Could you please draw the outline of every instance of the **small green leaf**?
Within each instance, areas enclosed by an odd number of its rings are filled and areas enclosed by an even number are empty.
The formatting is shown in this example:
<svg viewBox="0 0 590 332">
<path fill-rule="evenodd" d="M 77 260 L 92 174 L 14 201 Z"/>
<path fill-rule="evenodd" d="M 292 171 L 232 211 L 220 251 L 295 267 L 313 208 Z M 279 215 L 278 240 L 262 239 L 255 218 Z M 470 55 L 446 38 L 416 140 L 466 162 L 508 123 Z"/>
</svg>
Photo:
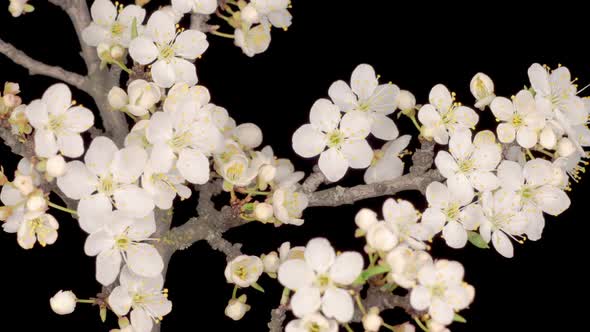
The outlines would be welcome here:
<svg viewBox="0 0 590 332">
<path fill-rule="evenodd" d="M 253 211 L 254 209 L 254 203 L 247 203 L 242 206 L 242 211 Z"/>
<path fill-rule="evenodd" d="M 31 5 L 30 4 L 26 4 L 23 9 L 24 9 L 24 12 L 29 13 L 33 12 L 35 8 Z"/>
<path fill-rule="evenodd" d="M 489 249 L 489 245 L 485 242 L 479 233 L 472 231 L 468 231 L 468 238 L 469 242 L 473 244 L 475 246 L 482 249 Z"/>
<path fill-rule="evenodd" d="M 462 323 L 466 323 L 468 321 L 465 318 L 460 315 L 456 313 L 454 315 L 453 321 Z"/>
<path fill-rule="evenodd" d="M 254 283 L 250 286 L 253 288 L 263 293 L 265 292 L 263 288 L 258 284 L 256 283 Z"/>
<path fill-rule="evenodd" d="M 138 36 L 137 25 L 137 19 L 135 18 L 134 17 L 132 23 L 131 38 L 134 39 Z"/>
<path fill-rule="evenodd" d="M 356 285 L 361 285 L 365 283 L 368 279 L 376 275 L 386 273 L 390 271 L 390 267 L 386 265 L 381 265 L 377 266 L 371 267 L 362 272 L 357 278 L 354 283 Z"/>
</svg>

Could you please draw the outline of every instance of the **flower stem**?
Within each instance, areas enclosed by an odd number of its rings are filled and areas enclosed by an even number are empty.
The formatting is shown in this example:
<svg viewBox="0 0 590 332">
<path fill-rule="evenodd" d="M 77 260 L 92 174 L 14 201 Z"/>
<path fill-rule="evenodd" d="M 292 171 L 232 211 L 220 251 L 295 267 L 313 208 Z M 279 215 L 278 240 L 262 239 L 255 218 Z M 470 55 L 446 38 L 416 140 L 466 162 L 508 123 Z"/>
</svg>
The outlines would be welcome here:
<svg viewBox="0 0 590 332">
<path fill-rule="evenodd" d="M 394 326 L 388 324 L 384 322 L 382 322 L 382 326 L 385 328 L 395 332 L 395 330 Z"/>
<path fill-rule="evenodd" d="M 526 149 L 526 152 L 529 157 L 531 160 L 535 159 L 530 150 L 531 149 Z"/>
<path fill-rule="evenodd" d="M 281 297 L 280 304 L 283 305 L 287 304 L 289 299 L 290 291 L 289 289 L 285 287 L 283 290 Z"/>
<path fill-rule="evenodd" d="M 535 151 L 539 152 L 551 158 L 554 158 L 554 154 L 550 153 L 551 152 L 544 150 L 546 149 L 535 149 Z"/>
<path fill-rule="evenodd" d="M 231 39 L 234 39 L 234 35 L 232 34 L 224 33 L 216 31 L 210 31 L 211 34 Z"/>
<path fill-rule="evenodd" d="M 225 16 L 218 12 L 217 11 L 216 16 L 217 16 L 222 19 L 228 22 L 229 23 L 231 19 L 230 17 Z"/>
<path fill-rule="evenodd" d="M 77 216 L 77 212 L 73 210 L 63 207 L 54 203 L 48 201 L 48 206 L 52 207 L 59 210 L 69 213 L 73 215 Z"/>
<path fill-rule="evenodd" d="M 425 332 L 429 332 L 429 329 L 423 324 L 419 318 L 415 317 L 414 316 L 414 320 L 419 327 Z"/>
<path fill-rule="evenodd" d="M 96 302 L 95 300 L 89 299 L 76 299 L 77 304 L 78 303 L 82 303 L 95 304 Z"/>
<path fill-rule="evenodd" d="M 363 315 L 366 315 L 366 311 L 361 301 L 360 295 L 358 292 L 355 296 L 356 303 L 360 310 Z"/>
<path fill-rule="evenodd" d="M 236 285 L 235 285 L 233 290 L 232 293 L 232 299 L 236 299 L 237 297 L 237 292 L 239 287 Z"/>
<path fill-rule="evenodd" d="M 112 59 L 112 63 L 116 64 L 117 65 L 123 70 L 129 74 L 130 74 L 134 73 L 124 64 L 117 60 Z"/>
<path fill-rule="evenodd" d="M 343 325 L 347 332 L 354 332 L 354 330 L 350 327 L 348 323 L 347 323 L 343 324 Z"/>
<path fill-rule="evenodd" d="M 422 128 L 421 127 L 417 121 L 416 117 L 414 116 L 416 115 L 407 115 L 408 119 L 409 117 L 416 128 L 417 128 L 420 133 L 422 132 Z"/>
</svg>

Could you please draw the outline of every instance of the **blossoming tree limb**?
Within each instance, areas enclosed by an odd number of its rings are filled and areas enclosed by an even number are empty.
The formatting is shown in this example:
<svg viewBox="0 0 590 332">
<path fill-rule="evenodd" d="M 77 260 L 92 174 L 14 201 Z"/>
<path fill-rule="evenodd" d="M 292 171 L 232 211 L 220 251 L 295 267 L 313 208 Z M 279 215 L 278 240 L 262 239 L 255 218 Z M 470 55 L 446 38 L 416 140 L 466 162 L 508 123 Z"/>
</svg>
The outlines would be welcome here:
<svg viewBox="0 0 590 332">
<path fill-rule="evenodd" d="M 565 66 L 553 70 L 535 63 L 528 68 L 529 85 L 510 99 L 495 94 L 492 78 L 478 72 L 469 84 L 478 112 L 456 100 L 456 95 L 441 83 L 432 87 L 426 104 L 418 105 L 413 94 L 392 83 L 381 83 L 372 65 L 359 64 L 348 80 L 337 80 L 327 90 L 327 96 L 310 105 L 309 120 L 292 134 L 292 149 L 303 158 L 319 158 L 311 174 L 307 177 L 287 159 L 276 157 L 271 146 L 261 147 L 262 131 L 253 123 L 237 124 L 226 109 L 211 102 L 210 91 L 199 83 L 195 63 L 208 48 L 211 35 L 230 39 L 249 57 L 265 52 L 270 43 L 272 27 L 287 30 L 292 20 L 289 0 L 218 1 L 214 0 L 178 0 L 147 15 L 145 0 L 126 6 L 106 0 L 95 0 L 90 7 L 83 0 L 49 0 L 68 14 L 78 37 L 87 71 L 86 76 L 43 64 L 0 39 L 0 52 L 33 73 L 53 77 L 78 88 L 95 99 L 98 114 L 72 100 L 74 94 L 65 83 L 52 84 L 40 97 L 23 105 L 18 84 L 6 82 L 0 104 L 0 137 L 21 159 L 12 181 L 0 171 L 3 231 L 16 234 L 17 242 L 24 250 L 57 242 L 60 222 L 49 212 L 55 209 L 70 213 L 87 236 L 83 251 L 96 259 L 96 279 L 103 289 L 95 298 L 79 299 L 72 291 L 58 292 L 49 303 L 58 315 L 72 314 L 78 302 L 98 305 L 103 322 L 109 311 L 118 317 L 119 331 L 159 332 L 163 317 L 173 310 L 164 282 L 172 254 L 202 240 L 226 256 L 225 279 L 234 288 L 224 315 L 238 321 L 250 310 L 246 291 L 265 291 L 259 283 L 265 275 L 285 288 L 277 307 L 270 312 L 269 331 L 305 332 L 352 331 L 351 322 L 361 323 L 365 331 L 376 332 L 382 327 L 395 331 L 412 331 L 416 326 L 427 332 L 447 331 L 452 322 L 466 322 L 459 313 L 473 302 L 476 290 L 464 280 L 465 270 L 459 262 L 431 257 L 429 243 L 440 236 L 450 248 L 461 249 L 469 243 L 480 248 L 494 248 L 502 257 L 514 257 L 513 242 L 541 239 L 546 214 L 557 216 L 569 208 L 570 177 L 577 182 L 590 140 L 590 130 L 586 126 L 590 105 L 579 94 Z M 293 227 L 304 225 L 303 210 L 315 207 L 336 207 L 371 198 L 394 195 L 404 191 L 417 191 L 427 199 L 428 207 L 420 212 L 407 200 L 386 198 L 380 213 L 363 208 L 352 218 L 357 226 L 354 236 L 365 239 L 364 253 L 337 250 L 326 238 L 313 238 L 304 246 L 282 245 L 275 251 L 259 256 L 243 254 L 241 246 L 222 237 L 229 230 L 252 222 Z M 171 227 L 175 203 L 199 193 L 195 215 L 179 226 Z M 412 152 L 407 150 L 413 135 L 401 135 L 392 115 L 396 113 L 415 126 L 420 147 Z M 401 307 L 413 321 L 391 327 L 381 316 L 382 310 Z M 346 188 L 336 184 L 351 169 L 365 169 L 364 183 Z M 11 0 L 10 11 L 13 16 L 35 15 L 26 0 Z M 492 115 L 499 123 L 495 131 L 475 129 L 481 117 Z M 185 15 L 191 15 L 191 26 L 185 29 L 179 23 Z M 219 209 L 213 200 L 222 195 L 228 202 Z M 369 137 L 386 142 L 375 150 Z M 49 198 L 54 191 L 66 206 L 60 205 Z M 412 165 L 407 168 L 402 158 L 411 154 Z M 93 127 L 100 118 L 105 133 Z M 83 143 L 87 133 L 92 134 L 88 148 Z M 284 325 L 289 310 L 296 317 Z M 119 87 L 122 76 L 128 82 Z"/>
</svg>

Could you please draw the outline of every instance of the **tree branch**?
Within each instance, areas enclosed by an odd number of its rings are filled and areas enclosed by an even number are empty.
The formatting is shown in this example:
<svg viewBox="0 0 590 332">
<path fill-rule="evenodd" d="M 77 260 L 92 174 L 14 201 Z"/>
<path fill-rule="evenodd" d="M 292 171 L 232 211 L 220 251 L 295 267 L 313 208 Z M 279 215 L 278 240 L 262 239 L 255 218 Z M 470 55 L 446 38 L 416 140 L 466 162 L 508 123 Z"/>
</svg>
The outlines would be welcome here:
<svg viewBox="0 0 590 332">
<path fill-rule="evenodd" d="M 269 332 L 282 332 L 283 330 L 283 325 L 284 321 L 286 318 L 286 314 L 288 307 L 285 305 L 278 305 L 280 306 L 276 308 L 271 311 L 271 319 L 267 325 L 269 329 Z"/>
<path fill-rule="evenodd" d="M 407 313 L 412 316 L 420 315 L 420 312 L 412 308 L 410 301 L 410 293 L 404 296 L 395 295 L 391 292 L 381 291 L 378 286 L 371 285 L 368 289 L 366 297 L 362 301 L 364 308 L 368 309 L 372 307 L 377 307 L 381 311 L 398 307 L 402 308 Z M 359 308 L 356 308 L 353 318 L 353 322 L 360 322 L 363 316 Z"/>
<path fill-rule="evenodd" d="M 81 90 L 86 91 L 87 79 L 79 74 L 68 71 L 58 66 L 50 66 L 45 64 L 30 57 L 22 51 L 10 44 L 0 39 L 0 53 L 4 55 L 17 64 L 29 70 L 29 75 L 42 75 L 58 79 L 76 87 Z"/>
</svg>

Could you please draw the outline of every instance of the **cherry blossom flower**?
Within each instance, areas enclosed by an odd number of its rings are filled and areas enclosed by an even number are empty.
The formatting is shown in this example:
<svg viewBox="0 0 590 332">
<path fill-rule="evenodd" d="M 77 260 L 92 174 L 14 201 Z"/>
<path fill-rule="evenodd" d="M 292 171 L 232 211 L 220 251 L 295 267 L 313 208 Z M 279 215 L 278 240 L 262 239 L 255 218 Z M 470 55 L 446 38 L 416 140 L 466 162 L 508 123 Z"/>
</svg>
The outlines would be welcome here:
<svg viewBox="0 0 590 332">
<path fill-rule="evenodd" d="M 435 159 L 435 164 L 442 175 L 450 181 L 460 183 L 463 185 L 470 186 L 480 191 L 488 191 L 497 188 L 499 184 L 496 176 L 493 172 L 502 158 L 502 149 L 500 145 L 496 143 L 493 132 L 485 131 L 478 132 L 472 142 L 471 131 L 466 129 L 458 129 L 451 137 L 449 141 L 449 152 L 443 151 L 439 151 Z"/>
<path fill-rule="evenodd" d="M 113 141 L 106 137 L 97 137 L 92 142 L 84 158 L 84 163 L 76 160 L 68 163 L 66 174 L 57 179 L 57 185 L 69 198 L 81 200 L 78 206 L 79 221 L 81 228 L 90 233 L 95 229 L 95 225 L 103 216 L 104 211 L 111 209 L 111 197 L 114 201 L 115 207 L 133 217 L 143 218 L 154 209 L 154 203 L 151 196 L 144 190 L 138 187 L 136 183 L 143 171 L 147 160 L 147 152 L 138 146 L 132 146 L 119 150 Z"/>
<path fill-rule="evenodd" d="M 288 188 L 281 188 L 274 191 L 272 198 L 273 209 L 275 218 L 281 222 L 286 224 L 290 224 L 298 226 L 302 225 L 305 221 L 301 218 L 303 211 L 308 207 L 308 199 L 307 195 L 301 192 L 297 191 L 292 187 Z"/>
<path fill-rule="evenodd" d="M 392 180 L 402 175 L 404 168 L 404 164 L 399 155 L 408 145 L 411 139 L 411 135 L 405 135 L 393 140 L 385 143 L 380 150 L 375 150 L 371 166 L 366 171 L 364 177 L 364 181 L 368 184 Z"/>
<path fill-rule="evenodd" d="M 397 137 L 399 133 L 397 127 L 391 118 L 386 115 L 393 113 L 397 107 L 398 103 L 399 88 L 395 85 L 390 83 L 378 85 L 378 79 L 373 68 L 367 64 L 361 64 L 356 67 L 352 74 L 350 87 L 346 82 L 340 80 L 333 83 L 329 89 L 329 94 L 334 103 L 340 107 L 342 111 L 346 112 L 353 111 L 359 111 L 368 118 L 371 125 L 371 132 L 375 137 L 386 140 L 391 140 Z"/>
<path fill-rule="evenodd" d="M 217 0 L 172 0 L 171 3 L 174 10 L 180 13 L 185 14 L 192 11 L 192 12 L 200 14 L 212 14 L 216 11 L 217 7 Z"/>
<path fill-rule="evenodd" d="M 35 129 L 35 152 L 38 156 L 46 158 L 54 156 L 58 151 L 63 155 L 72 158 L 76 158 L 82 155 L 84 151 L 84 146 L 82 138 L 79 134 L 91 128 L 94 123 L 94 116 L 91 111 L 81 106 L 77 106 L 71 107 L 72 100 L 69 88 L 64 84 L 58 83 L 47 89 L 42 98 L 32 101 L 27 107 L 25 112 L 30 123 Z"/>
<path fill-rule="evenodd" d="M 75 310 L 76 306 L 76 301 L 77 299 L 75 295 L 72 291 L 63 291 L 61 290 L 54 295 L 54 296 L 50 298 L 50 306 L 54 312 L 60 315 L 66 315 L 71 313 Z"/>
<path fill-rule="evenodd" d="M 368 118 L 361 111 L 349 111 L 341 118 L 339 109 L 327 99 L 318 99 L 311 108 L 310 117 L 310 124 L 306 124 L 297 129 L 293 136 L 293 147 L 296 153 L 305 158 L 313 157 L 320 154 L 319 167 L 328 180 L 335 182 L 342 178 L 349 167 L 356 168 L 365 168 L 369 166 L 373 155 L 373 151 L 365 139 L 369 132 L 371 124 Z M 327 145 L 328 149 L 324 151 Z"/>
<path fill-rule="evenodd" d="M 420 250 L 415 250 L 405 245 L 398 246 L 388 253 L 386 260 L 391 269 L 389 276 L 389 279 L 404 288 L 411 289 L 417 285 L 418 272 L 422 267 L 433 263 L 431 256 L 427 252 Z"/>
<path fill-rule="evenodd" d="M 117 102 L 115 103 L 111 102 L 111 106 L 115 109 L 120 109 L 123 111 L 128 112 L 136 116 L 143 116 L 152 111 L 155 104 L 159 102 L 161 97 L 161 93 L 160 89 L 156 84 L 148 82 L 144 80 L 139 79 L 131 82 L 127 87 L 128 95 L 121 89 L 117 87 L 113 88 L 114 89 L 119 89 L 125 95 L 120 97 L 127 102 Z M 110 97 L 113 90 L 109 94 Z"/>
<path fill-rule="evenodd" d="M 287 29 L 291 24 L 292 17 L 288 10 L 290 4 L 290 0 L 253 0 L 241 11 L 244 12 L 248 6 L 256 10 L 256 20 L 251 20 L 250 23 L 259 22 L 265 22 L 267 21 L 275 27 L 280 28 Z"/>
<path fill-rule="evenodd" d="M 495 97 L 494 90 L 494 84 L 490 77 L 482 72 L 475 74 L 470 83 L 470 90 L 476 101 L 475 107 L 481 110 L 484 110 L 486 106 L 490 104 Z"/>
<path fill-rule="evenodd" d="M 477 228 L 482 218 L 481 208 L 475 204 L 470 204 L 474 197 L 473 191 L 467 183 L 448 180 L 446 185 L 439 182 L 432 182 L 426 189 L 426 197 L 430 207 L 424 211 L 422 218 L 422 222 L 429 227 L 434 235 L 442 229 L 446 244 L 453 248 L 460 248 L 464 247 L 467 241 L 467 234 L 466 230 L 473 230 Z"/>
<path fill-rule="evenodd" d="M 164 316 L 171 312 L 172 308 L 172 303 L 167 298 L 167 289 L 162 289 L 164 282 L 163 277 L 160 275 L 150 278 L 142 277 L 133 273 L 126 265 L 122 270 L 119 279 L 120 285 L 114 288 L 108 298 L 108 304 L 117 315 L 123 316 L 131 311 L 130 316 L 131 324 L 134 332 L 148 332 L 152 330 L 154 322 L 159 323 Z"/>
<path fill-rule="evenodd" d="M 34 11 L 34 7 L 32 5 L 28 4 L 28 0 L 10 0 L 10 3 L 8 9 L 10 13 L 13 17 L 18 17 L 25 13 L 25 14 Z"/>
<path fill-rule="evenodd" d="M 471 108 L 463 106 L 454 102 L 454 97 L 444 85 L 438 84 L 431 89 L 429 96 L 429 103 L 421 107 L 418 113 L 418 118 L 423 125 L 422 130 L 422 134 L 428 138 L 432 138 L 439 144 L 444 145 L 448 143 L 449 135 L 451 135 L 458 129 L 467 129 L 472 128 L 477 124 L 479 117 Z"/>
<path fill-rule="evenodd" d="M 21 222 L 17 232 L 17 241 L 20 246 L 25 249 L 29 249 L 33 248 L 34 244 L 38 241 L 40 245 L 44 247 L 49 244 L 50 245 L 56 242 L 58 235 L 57 230 L 59 226 L 58 222 L 53 216 L 42 211 L 32 211 L 24 214 L 22 222 Z"/>
<path fill-rule="evenodd" d="M 259 257 L 255 256 L 240 255 L 227 264 L 224 272 L 227 282 L 235 284 L 240 287 L 244 288 L 249 287 L 256 283 L 264 271 L 263 261 Z"/>
<path fill-rule="evenodd" d="M 193 104 L 199 113 L 206 112 L 202 108 L 210 102 L 210 94 L 207 88 L 201 85 L 192 85 L 184 82 L 180 82 L 173 85 L 167 92 L 163 105 L 163 110 L 172 114 L 178 110 L 183 105 L 188 103 Z"/>
<path fill-rule="evenodd" d="M 175 23 L 167 14 L 157 11 L 150 16 L 144 34 L 136 38 L 130 43 L 129 50 L 131 57 L 140 64 L 145 65 L 152 63 L 151 72 L 154 82 L 161 87 L 167 88 L 171 87 L 174 83 L 185 82 L 193 85 L 197 83 L 197 77 L 195 67 L 192 63 L 186 60 L 194 60 L 199 56 L 203 54 L 208 47 L 208 43 L 205 34 L 199 31 L 193 30 L 186 30 L 178 34 L 175 32 Z"/>
<path fill-rule="evenodd" d="M 285 328 L 285 332 L 338 332 L 338 323 L 332 319 L 328 319 L 319 313 L 311 313 L 306 315 L 300 319 L 295 319 L 289 322 Z"/>
<path fill-rule="evenodd" d="M 84 246 L 85 253 L 90 256 L 97 256 L 96 263 L 96 278 L 103 285 L 109 285 L 114 282 L 119 274 L 121 263 L 125 262 L 134 273 L 141 276 L 152 278 L 161 274 L 163 267 L 163 261 L 157 250 L 150 244 L 144 242 L 156 231 L 154 212 L 143 218 L 131 218 L 126 216 L 118 211 L 114 211 L 103 215 L 102 225 L 89 235 Z"/>
<path fill-rule="evenodd" d="M 141 25 L 145 18 L 146 13 L 145 9 L 135 5 L 127 5 L 124 9 L 119 12 L 114 4 L 108 0 L 95 0 L 91 7 L 91 14 L 93 21 L 82 32 L 82 38 L 86 44 L 95 47 L 102 43 L 109 45 L 119 45 L 127 48 L 132 39 L 132 30 L 135 21 L 137 31 L 141 31 Z"/>
<path fill-rule="evenodd" d="M 253 27 L 248 25 L 234 30 L 234 42 L 236 46 L 241 48 L 244 54 L 250 57 L 265 52 L 268 48 L 271 41 L 270 26 L 267 24 L 260 24 Z"/>
<path fill-rule="evenodd" d="M 430 235 L 430 231 L 428 227 L 422 223 L 418 223 L 420 216 L 418 212 L 411 203 L 405 200 L 396 200 L 389 198 L 383 203 L 382 211 L 386 225 L 396 236 L 400 243 L 406 243 L 411 247 L 415 249 L 425 249 L 426 245 L 422 242 L 429 239 Z"/>
<path fill-rule="evenodd" d="M 361 255 L 355 252 L 344 252 L 337 256 L 329 241 L 323 238 L 318 238 L 310 240 L 305 249 L 304 259 L 290 259 L 280 265 L 278 273 L 278 281 L 287 288 L 296 291 L 291 300 L 291 307 L 295 316 L 304 319 L 321 308 L 324 315 L 329 318 L 333 318 L 342 323 L 350 321 L 353 315 L 354 307 L 351 295 L 343 288 L 353 283 L 363 269 L 363 259 Z"/>
<path fill-rule="evenodd" d="M 444 325 L 448 325 L 452 323 L 455 312 L 466 308 L 473 300 L 474 294 L 473 287 L 463 282 L 464 270 L 462 265 L 457 262 L 445 260 L 439 260 L 433 264 L 426 265 L 418 271 L 418 280 L 419 284 L 411 290 L 410 297 L 410 302 L 413 308 L 417 310 L 428 310 L 429 314 L 435 322 Z"/>
<path fill-rule="evenodd" d="M 522 90 L 515 96 L 513 101 L 503 97 L 496 97 L 491 103 L 490 108 L 498 121 L 504 121 L 497 126 L 498 139 L 504 143 L 512 143 L 515 139 L 519 145 L 525 148 L 532 148 L 538 141 L 538 133 L 545 125 L 545 115 L 536 106 L 537 102 L 531 93 L 526 90 Z"/>
<path fill-rule="evenodd" d="M 153 166 L 151 162 L 148 162 L 141 177 L 142 188 L 152 195 L 155 205 L 159 208 L 165 210 L 172 208 L 173 201 L 177 195 L 183 200 L 189 198 L 192 194 L 191 189 L 184 184 L 185 180 L 178 170 L 174 169 L 166 171 Z"/>
<path fill-rule="evenodd" d="M 241 320 L 244 316 L 250 309 L 250 305 L 246 304 L 247 297 L 244 293 L 243 295 L 236 299 L 230 299 L 225 309 L 224 314 L 228 317 L 235 321 Z"/>
</svg>

